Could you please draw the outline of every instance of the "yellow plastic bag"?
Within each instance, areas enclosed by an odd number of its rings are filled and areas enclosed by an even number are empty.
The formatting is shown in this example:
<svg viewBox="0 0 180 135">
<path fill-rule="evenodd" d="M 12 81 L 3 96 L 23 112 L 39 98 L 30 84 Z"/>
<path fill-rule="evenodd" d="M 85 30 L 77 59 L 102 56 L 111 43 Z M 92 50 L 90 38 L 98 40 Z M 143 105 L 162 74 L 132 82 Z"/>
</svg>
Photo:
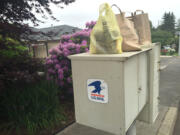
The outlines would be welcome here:
<svg viewBox="0 0 180 135">
<path fill-rule="evenodd" d="M 100 6 L 99 13 L 99 17 L 97 22 L 92 31 L 90 37 L 90 53 L 93 54 L 117 54 L 122 53 L 122 36 L 121 36 L 119 27 L 115 16 L 110 6 L 106 3 L 105 3 L 101 5 Z"/>
</svg>

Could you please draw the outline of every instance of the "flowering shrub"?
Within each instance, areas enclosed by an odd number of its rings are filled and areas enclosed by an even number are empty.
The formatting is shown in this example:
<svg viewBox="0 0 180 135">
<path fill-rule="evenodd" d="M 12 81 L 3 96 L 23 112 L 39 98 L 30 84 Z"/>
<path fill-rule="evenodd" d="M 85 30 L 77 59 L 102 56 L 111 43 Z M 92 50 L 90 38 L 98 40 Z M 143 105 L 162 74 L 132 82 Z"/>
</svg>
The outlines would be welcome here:
<svg viewBox="0 0 180 135">
<path fill-rule="evenodd" d="M 59 45 L 49 51 L 50 57 L 49 56 L 46 60 L 47 72 L 47 79 L 50 80 L 55 80 L 59 86 L 65 90 L 68 90 L 68 92 L 72 92 L 72 80 L 71 65 L 70 61 L 67 57 L 67 56 L 80 53 L 87 52 L 88 52 L 89 44 L 90 40 L 89 37 L 92 29 L 96 22 L 92 21 L 87 23 L 86 24 L 86 29 L 76 32 L 72 34 L 64 35 L 62 35 Z"/>
<path fill-rule="evenodd" d="M 170 49 L 172 48 L 168 49 L 162 49 L 161 52 L 162 55 L 175 55 L 176 54 L 176 50 L 174 49 Z"/>
</svg>

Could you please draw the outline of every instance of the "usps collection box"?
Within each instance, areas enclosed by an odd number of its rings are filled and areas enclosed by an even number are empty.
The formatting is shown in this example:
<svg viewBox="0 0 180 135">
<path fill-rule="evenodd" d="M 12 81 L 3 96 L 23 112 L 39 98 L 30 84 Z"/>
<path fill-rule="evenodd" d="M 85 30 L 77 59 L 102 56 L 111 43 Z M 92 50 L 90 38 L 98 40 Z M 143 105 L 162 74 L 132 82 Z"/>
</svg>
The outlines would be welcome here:
<svg viewBox="0 0 180 135">
<path fill-rule="evenodd" d="M 149 81 L 148 82 L 148 101 L 147 103 L 140 114 L 139 115 L 138 120 L 143 121 L 149 124 L 153 124 L 155 121 L 159 113 L 159 92 L 160 74 L 160 53 L 161 47 L 160 43 L 156 43 L 151 46 L 152 50 L 149 53 L 148 76 Z"/>
<path fill-rule="evenodd" d="M 120 54 L 92 54 L 86 53 L 68 56 L 71 60 L 72 68 L 73 84 L 74 94 L 75 112 L 76 122 L 84 125 L 105 131 L 119 135 L 125 135 L 127 131 L 133 122 L 140 116 L 138 116 L 144 109 L 143 117 L 140 119 L 147 120 L 151 114 L 147 113 L 148 109 L 153 107 L 153 105 L 147 107 L 147 102 L 148 104 L 150 99 L 149 92 L 150 88 L 149 85 L 150 79 L 149 74 L 150 68 L 150 57 L 152 54 L 152 48 L 146 48 L 141 51 L 135 52 L 127 52 Z M 145 110 L 144 108 L 149 108 Z"/>
</svg>

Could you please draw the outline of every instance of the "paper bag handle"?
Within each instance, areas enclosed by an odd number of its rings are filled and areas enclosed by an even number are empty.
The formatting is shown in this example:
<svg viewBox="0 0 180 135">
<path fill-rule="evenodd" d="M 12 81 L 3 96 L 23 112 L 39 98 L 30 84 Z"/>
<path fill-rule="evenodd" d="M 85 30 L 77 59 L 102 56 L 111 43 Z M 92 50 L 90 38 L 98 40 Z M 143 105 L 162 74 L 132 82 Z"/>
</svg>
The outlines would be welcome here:
<svg viewBox="0 0 180 135">
<path fill-rule="evenodd" d="M 118 7 L 118 9 L 120 13 L 121 14 L 130 13 L 131 15 L 131 16 L 127 18 L 131 18 L 133 15 L 133 13 L 131 12 L 122 12 L 122 10 L 115 4 L 114 3 L 111 7 L 111 9 L 114 5 L 117 9 Z"/>
<path fill-rule="evenodd" d="M 121 9 L 115 4 L 114 3 L 111 7 L 112 9 L 113 6 L 117 8 L 118 8 L 119 12 L 122 13 Z"/>
<path fill-rule="evenodd" d="M 135 16 L 137 13 L 137 12 L 141 12 L 141 14 L 144 14 L 144 11 L 142 10 L 136 10 L 134 13 Z"/>
</svg>

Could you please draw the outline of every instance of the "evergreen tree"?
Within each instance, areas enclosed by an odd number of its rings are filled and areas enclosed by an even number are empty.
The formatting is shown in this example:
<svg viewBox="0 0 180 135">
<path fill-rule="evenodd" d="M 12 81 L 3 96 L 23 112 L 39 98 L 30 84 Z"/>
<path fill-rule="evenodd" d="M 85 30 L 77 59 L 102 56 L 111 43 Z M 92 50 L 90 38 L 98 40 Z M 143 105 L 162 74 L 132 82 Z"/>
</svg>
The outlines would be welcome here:
<svg viewBox="0 0 180 135">
<path fill-rule="evenodd" d="M 165 12 L 162 19 L 163 19 L 162 26 L 161 24 L 160 29 L 166 31 L 171 32 L 174 36 L 175 32 L 175 17 L 173 12 L 169 12 L 167 13 Z"/>
</svg>

